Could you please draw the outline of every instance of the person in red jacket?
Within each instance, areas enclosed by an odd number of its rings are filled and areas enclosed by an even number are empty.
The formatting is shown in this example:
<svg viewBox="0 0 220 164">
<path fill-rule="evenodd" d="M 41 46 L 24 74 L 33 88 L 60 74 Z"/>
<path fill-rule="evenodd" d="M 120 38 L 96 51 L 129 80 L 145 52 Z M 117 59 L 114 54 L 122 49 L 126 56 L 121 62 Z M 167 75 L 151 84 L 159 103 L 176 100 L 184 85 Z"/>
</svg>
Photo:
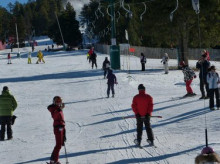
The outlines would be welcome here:
<svg viewBox="0 0 220 164">
<path fill-rule="evenodd" d="M 145 93 L 145 88 L 143 84 L 140 84 L 138 87 L 139 92 L 140 93 L 135 96 L 134 96 L 131 107 L 132 107 L 133 111 L 135 114 L 137 122 L 137 139 L 135 139 L 135 143 L 139 146 L 140 146 L 142 138 L 143 122 L 145 125 L 146 130 L 147 134 L 147 138 L 148 137 L 147 141 L 150 145 L 154 145 L 154 137 L 150 122 L 150 118 L 152 114 L 153 110 L 153 98 L 149 95 Z"/>
<path fill-rule="evenodd" d="M 60 164 L 59 160 L 58 162 L 59 157 L 59 153 L 61 148 L 66 140 L 65 133 L 65 124 L 63 111 L 62 111 L 65 106 L 63 102 L 62 104 L 62 100 L 60 96 L 55 96 L 53 99 L 53 104 L 52 104 L 48 106 L 48 110 L 51 112 L 51 115 L 54 121 L 53 125 L 54 129 L 55 138 L 56 140 L 56 144 L 53 151 L 51 155 L 50 162 L 50 164 Z"/>
<path fill-rule="evenodd" d="M 90 64 L 91 60 L 92 62 L 91 57 L 94 52 L 94 47 L 91 47 L 89 51 L 88 50 L 89 58 L 88 56 L 89 62 Z"/>
</svg>

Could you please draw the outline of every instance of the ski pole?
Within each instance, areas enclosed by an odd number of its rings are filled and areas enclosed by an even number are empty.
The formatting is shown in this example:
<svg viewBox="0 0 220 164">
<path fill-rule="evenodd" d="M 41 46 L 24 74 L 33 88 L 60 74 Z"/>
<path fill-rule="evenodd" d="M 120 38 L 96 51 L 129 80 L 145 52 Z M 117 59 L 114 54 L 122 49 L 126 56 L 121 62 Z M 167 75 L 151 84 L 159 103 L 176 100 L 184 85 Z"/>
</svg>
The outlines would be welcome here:
<svg viewBox="0 0 220 164">
<path fill-rule="evenodd" d="M 126 117 L 122 117 L 122 119 L 135 118 L 137 117 L 135 116 L 124 116 Z M 162 116 L 149 116 L 152 118 L 162 118 Z"/>
<path fill-rule="evenodd" d="M 69 164 L 67 154 L 65 143 L 64 142 L 64 147 L 66 159 L 66 164 Z"/>
</svg>

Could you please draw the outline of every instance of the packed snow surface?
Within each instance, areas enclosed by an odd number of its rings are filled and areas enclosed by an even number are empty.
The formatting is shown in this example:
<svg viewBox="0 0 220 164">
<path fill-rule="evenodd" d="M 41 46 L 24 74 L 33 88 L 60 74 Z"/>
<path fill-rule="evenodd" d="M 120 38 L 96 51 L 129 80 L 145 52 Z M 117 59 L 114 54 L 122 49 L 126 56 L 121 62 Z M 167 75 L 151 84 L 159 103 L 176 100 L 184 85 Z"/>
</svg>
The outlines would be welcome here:
<svg viewBox="0 0 220 164">
<path fill-rule="evenodd" d="M 131 56 L 129 63 L 129 58 L 121 55 L 121 70 L 114 70 L 119 84 L 115 86 L 116 98 L 106 98 L 107 82 L 103 77 L 102 63 L 107 54 L 98 54 L 97 58 L 98 68 L 93 70 L 86 58 L 86 54 L 88 50 L 72 51 L 68 52 L 61 51 L 57 52 L 43 52 L 45 56 L 45 64 L 35 64 L 37 60 L 35 52 L 39 49 L 45 50 L 44 46 L 35 47 L 35 51 L 32 55 L 32 64 L 27 64 L 27 54 L 32 48 L 25 48 L 21 49 L 21 58 L 16 58 L 16 53 L 12 54 L 12 64 L 7 65 L 7 53 L 9 50 L 0 51 L 0 88 L 7 85 L 12 93 L 18 101 L 18 107 L 14 113 L 18 117 L 13 128 L 13 140 L 0 142 L 0 164 L 45 164 L 49 159 L 55 144 L 55 140 L 53 132 L 53 121 L 47 107 L 51 103 L 54 96 L 58 95 L 62 97 L 63 101 L 66 105 L 64 112 L 66 124 L 67 138 L 66 147 L 70 164 L 124 164 L 131 163 L 186 164 L 193 164 L 195 158 L 201 151 L 205 144 L 205 119 L 207 124 L 209 144 L 218 153 L 220 153 L 220 122 L 219 111 L 209 111 L 209 100 L 199 100 L 200 95 L 198 73 L 196 71 L 197 77 L 192 83 L 192 87 L 197 96 L 183 99 L 178 99 L 182 96 L 186 94 L 185 85 L 183 78 L 183 74 L 181 70 L 170 70 L 169 74 L 164 74 L 163 66 L 160 59 L 147 59 L 146 70 L 145 72 L 140 71 L 141 67 L 139 58 Z M 162 119 L 156 118 L 152 118 L 151 120 L 157 148 L 148 147 L 146 140 L 147 139 L 145 131 L 143 133 L 142 145 L 145 149 L 140 149 L 134 146 L 134 140 L 136 137 L 136 121 L 134 118 L 126 119 L 122 119 L 123 116 L 132 116 L 133 114 L 131 107 L 132 99 L 138 92 L 137 88 L 140 83 L 144 84 L 146 88 L 146 92 L 152 96 L 154 100 L 154 110 L 153 115 L 158 115 L 163 117 Z M 60 154 L 60 162 L 63 164 L 66 162 L 64 148 L 62 148 Z M 169 66 L 176 66 L 178 61 L 170 59 Z M 219 72 L 220 62 L 211 62 Z M 196 61 L 189 61 L 191 67 L 195 67 Z M 130 74 L 127 70 L 130 64 Z M 14 48 L 14 52 L 18 51 Z"/>
</svg>

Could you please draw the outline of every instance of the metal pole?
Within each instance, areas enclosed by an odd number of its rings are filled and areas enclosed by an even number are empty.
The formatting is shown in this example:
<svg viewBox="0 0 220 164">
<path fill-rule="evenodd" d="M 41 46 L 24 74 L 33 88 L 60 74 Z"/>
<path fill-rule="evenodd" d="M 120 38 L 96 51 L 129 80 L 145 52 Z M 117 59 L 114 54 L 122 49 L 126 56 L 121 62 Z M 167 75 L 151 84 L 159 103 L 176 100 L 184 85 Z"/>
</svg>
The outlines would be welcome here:
<svg viewBox="0 0 220 164">
<path fill-rule="evenodd" d="M 57 21 L 60 32 L 63 44 L 65 50 L 65 45 L 63 36 L 60 25 L 56 12 L 55 14 Z"/>
<path fill-rule="evenodd" d="M 15 22 L 16 30 L 17 41 L 18 47 L 18 53 L 20 53 L 19 50 L 19 41 L 18 37 L 17 24 Z"/>
</svg>

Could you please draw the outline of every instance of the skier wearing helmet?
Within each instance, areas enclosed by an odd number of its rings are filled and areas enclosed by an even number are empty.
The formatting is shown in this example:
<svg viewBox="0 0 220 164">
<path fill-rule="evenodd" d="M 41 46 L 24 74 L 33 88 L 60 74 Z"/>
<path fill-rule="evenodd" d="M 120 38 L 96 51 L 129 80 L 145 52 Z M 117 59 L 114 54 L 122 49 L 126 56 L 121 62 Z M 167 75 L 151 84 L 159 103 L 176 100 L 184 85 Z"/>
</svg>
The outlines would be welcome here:
<svg viewBox="0 0 220 164">
<path fill-rule="evenodd" d="M 54 121 L 53 125 L 54 129 L 55 138 L 56 140 L 56 144 L 50 158 L 50 164 L 60 164 L 59 160 L 58 162 L 59 157 L 59 153 L 62 146 L 66 140 L 65 133 L 65 126 L 64 115 L 62 110 L 65 106 L 63 102 L 62 104 L 62 100 L 60 96 L 55 96 L 53 99 L 53 104 L 50 105 L 49 104 L 48 109 L 51 113 L 51 115 Z"/>
<path fill-rule="evenodd" d="M 220 162 L 220 158 L 217 153 L 216 154 L 212 148 L 207 146 L 208 147 L 204 147 L 201 152 L 201 154 L 196 157 L 195 160 L 195 164 L 219 164 Z"/>
</svg>

